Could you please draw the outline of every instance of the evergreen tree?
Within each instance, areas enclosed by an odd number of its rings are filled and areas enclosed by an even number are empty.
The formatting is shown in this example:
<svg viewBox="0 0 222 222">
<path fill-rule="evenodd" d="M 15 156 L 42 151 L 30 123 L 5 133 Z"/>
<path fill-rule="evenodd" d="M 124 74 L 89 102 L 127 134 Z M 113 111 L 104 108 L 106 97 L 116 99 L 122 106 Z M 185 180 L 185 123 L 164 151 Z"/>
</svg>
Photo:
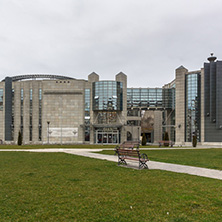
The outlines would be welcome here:
<svg viewBox="0 0 222 222">
<path fill-rule="evenodd" d="M 19 131 L 18 136 L 18 142 L 17 143 L 19 146 L 22 145 L 22 136 L 21 131 Z"/>
<path fill-rule="evenodd" d="M 169 141 L 169 136 L 167 131 L 165 131 L 164 136 L 164 141 Z M 169 145 L 169 143 L 164 143 L 164 146 L 168 147 Z"/>
<path fill-rule="evenodd" d="M 142 141 L 142 146 L 145 146 L 147 141 L 146 138 L 145 132 L 144 134 L 143 132 Z"/>
<path fill-rule="evenodd" d="M 195 147 L 196 147 L 197 143 L 197 136 L 195 135 L 193 135 L 192 146 Z"/>
</svg>

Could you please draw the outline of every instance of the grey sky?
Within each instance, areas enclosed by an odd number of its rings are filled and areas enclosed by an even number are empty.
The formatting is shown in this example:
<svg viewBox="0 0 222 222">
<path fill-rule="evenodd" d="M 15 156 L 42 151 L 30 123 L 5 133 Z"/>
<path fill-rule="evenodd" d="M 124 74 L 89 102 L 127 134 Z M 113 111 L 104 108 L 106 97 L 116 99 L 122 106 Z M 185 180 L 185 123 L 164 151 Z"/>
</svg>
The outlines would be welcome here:
<svg viewBox="0 0 222 222">
<path fill-rule="evenodd" d="M 202 67 L 204 62 L 212 51 L 218 58 L 222 60 L 222 0 L 157 0 L 153 1 L 147 0 L 36 0 L 0 0 L 0 81 L 6 76 L 33 73 L 44 73 L 61 74 L 83 79 L 87 79 L 88 74 L 95 72 L 99 74 L 101 79 L 114 79 L 115 74 L 121 71 L 128 75 L 128 87 L 159 87 L 174 79 L 175 68 L 183 65 L 190 70 L 196 70 Z"/>
</svg>

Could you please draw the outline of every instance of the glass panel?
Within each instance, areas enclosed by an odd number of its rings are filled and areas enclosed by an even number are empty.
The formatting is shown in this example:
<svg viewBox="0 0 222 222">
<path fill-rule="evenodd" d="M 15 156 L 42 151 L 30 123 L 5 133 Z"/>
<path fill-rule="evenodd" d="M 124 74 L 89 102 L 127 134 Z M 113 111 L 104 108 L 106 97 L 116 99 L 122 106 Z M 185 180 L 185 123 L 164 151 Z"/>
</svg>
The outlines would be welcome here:
<svg viewBox="0 0 222 222">
<path fill-rule="evenodd" d="M 0 111 L 4 110 L 3 109 L 3 89 L 0 89 Z"/>
<path fill-rule="evenodd" d="M 94 83 L 93 84 L 93 110 L 118 110 L 122 111 L 122 84 L 121 82 L 111 81 L 102 81 Z"/>
<path fill-rule="evenodd" d="M 200 141 L 200 74 L 196 73 L 197 74 L 188 74 L 186 77 L 186 130 L 185 135 L 187 143 L 192 141 L 192 136 L 195 134 L 197 137 L 198 141 Z"/>
<path fill-rule="evenodd" d="M 90 89 L 85 89 L 85 141 L 90 141 Z"/>
</svg>

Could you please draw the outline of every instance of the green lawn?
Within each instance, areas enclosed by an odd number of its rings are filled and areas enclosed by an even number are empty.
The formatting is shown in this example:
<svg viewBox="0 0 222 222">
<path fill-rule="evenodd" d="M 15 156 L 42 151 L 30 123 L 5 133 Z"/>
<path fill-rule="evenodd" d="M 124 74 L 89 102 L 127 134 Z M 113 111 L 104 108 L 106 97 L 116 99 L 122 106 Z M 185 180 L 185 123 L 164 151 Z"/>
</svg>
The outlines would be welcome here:
<svg viewBox="0 0 222 222">
<path fill-rule="evenodd" d="M 141 153 L 146 153 L 148 156 L 150 160 L 163 162 L 180 164 L 194 166 L 202 167 L 206 168 L 217 169 L 222 170 L 222 149 L 218 148 L 214 148 L 210 149 L 190 149 L 184 150 L 180 149 L 172 150 L 160 150 L 162 149 L 154 150 L 140 150 Z M 100 153 L 109 154 L 114 154 L 114 151 L 110 151 L 106 150 L 108 151 L 103 151 Z"/>
<path fill-rule="evenodd" d="M 93 159 L 62 153 L 37 153 L 15 152 L 0 152 L 0 221 L 119 221 L 202 221 L 221 221 L 222 209 L 222 181 L 183 174 L 154 170 L 140 170 L 118 167 L 116 163 L 100 160 Z"/>
</svg>

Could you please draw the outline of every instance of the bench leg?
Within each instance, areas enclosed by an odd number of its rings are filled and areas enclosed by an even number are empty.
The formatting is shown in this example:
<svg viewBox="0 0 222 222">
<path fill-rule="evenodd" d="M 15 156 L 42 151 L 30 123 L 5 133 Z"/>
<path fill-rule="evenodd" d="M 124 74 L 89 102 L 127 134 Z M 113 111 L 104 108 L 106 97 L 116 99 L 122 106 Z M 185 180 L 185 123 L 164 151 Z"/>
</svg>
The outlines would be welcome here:
<svg viewBox="0 0 222 222">
<path fill-rule="evenodd" d="M 139 169 L 149 169 L 147 164 L 145 163 L 147 162 L 139 161 Z"/>
<path fill-rule="evenodd" d="M 119 157 L 118 160 L 118 165 L 127 165 L 126 161 L 125 160 L 125 159 Z"/>
</svg>

